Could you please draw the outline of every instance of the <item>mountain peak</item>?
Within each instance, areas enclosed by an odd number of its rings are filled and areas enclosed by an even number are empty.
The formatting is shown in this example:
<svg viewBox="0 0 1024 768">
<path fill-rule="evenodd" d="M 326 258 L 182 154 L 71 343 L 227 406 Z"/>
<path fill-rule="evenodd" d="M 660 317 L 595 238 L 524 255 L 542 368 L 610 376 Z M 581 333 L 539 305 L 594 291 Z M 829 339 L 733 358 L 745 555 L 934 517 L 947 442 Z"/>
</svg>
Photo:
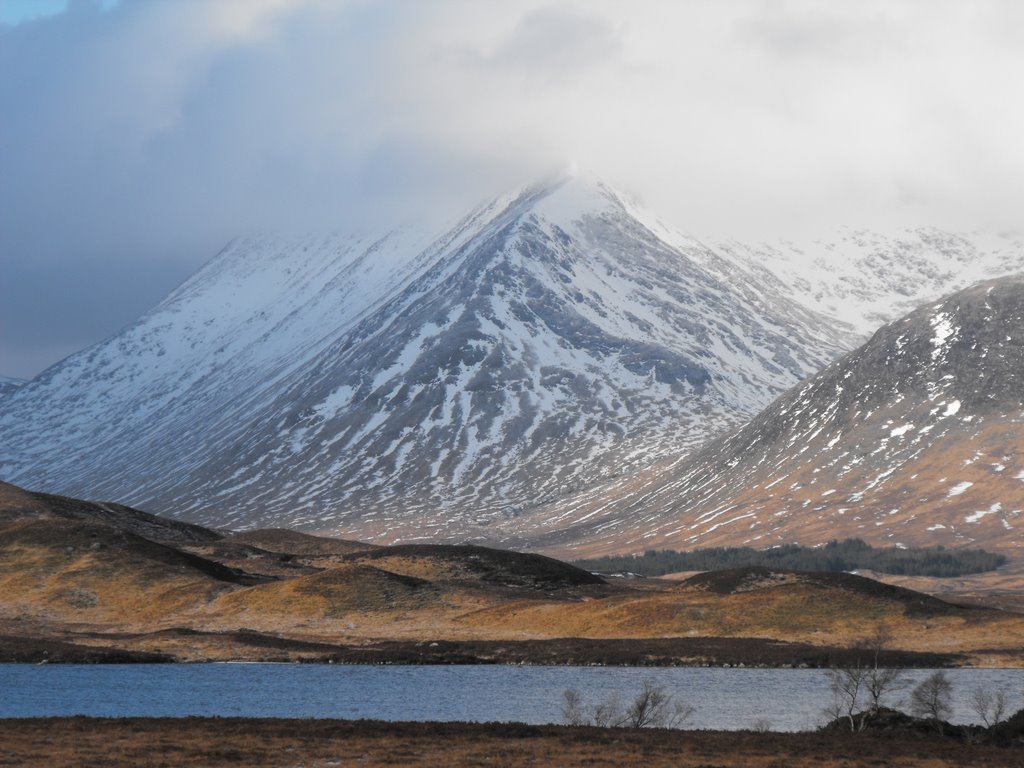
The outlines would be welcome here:
<svg viewBox="0 0 1024 768">
<path fill-rule="evenodd" d="M 564 175 L 556 181 L 548 185 L 543 196 L 535 204 L 533 211 L 554 221 L 575 221 L 587 215 L 595 215 L 605 211 L 625 211 L 621 196 L 610 186 L 596 178 L 579 173 L 572 175 Z"/>
<path fill-rule="evenodd" d="M 489 207 L 494 210 L 504 208 L 518 215 L 532 214 L 560 226 L 568 226 L 588 216 L 600 215 L 604 213 L 633 213 L 624 196 L 598 177 L 575 168 L 569 169 L 562 168 L 523 186 L 500 198 Z"/>
<path fill-rule="evenodd" d="M 542 501 L 697 444 L 723 427 L 736 426 L 839 351 L 835 337 L 793 302 L 750 301 L 751 290 L 709 268 L 714 256 L 698 248 L 680 249 L 642 225 L 612 187 L 579 172 L 539 184 L 478 210 L 442 237 L 417 244 L 398 232 L 372 238 L 336 237 L 299 242 L 239 241 L 126 332 L 69 359 L 17 393 L 12 409 L 0 411 L 0 477 L 55 491 L 110 498 L 232 526 L 287 524 L 384 538 L 465 537 L 487 532 L 480 527 Z"/>
</svg>

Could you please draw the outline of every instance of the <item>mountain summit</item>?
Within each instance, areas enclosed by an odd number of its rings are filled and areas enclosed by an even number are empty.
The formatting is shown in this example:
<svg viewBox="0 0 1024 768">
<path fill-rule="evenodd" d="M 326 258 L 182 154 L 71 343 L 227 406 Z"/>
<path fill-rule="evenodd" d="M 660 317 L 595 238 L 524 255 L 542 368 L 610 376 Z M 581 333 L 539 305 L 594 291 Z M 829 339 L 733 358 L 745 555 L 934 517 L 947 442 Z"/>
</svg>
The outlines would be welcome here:
<svg viewBox="0 0 1024 768">
<path fill-rule="evenodd" d="M 483 206 L 440 237 L 405 230 L 289 242 L 255 238 L 235 241 L 158 306 L 121 334 L 69 358 L 5 396 L 0 414 L 0 478 L 26 486 L 82 496 L 108 498 L 218 526 L 286 525 L 380 538 L 464 537 L 486 525 L 605 478 L 693 448 L 715 433 L 737 426 L 848 346 L 848 339 L 821 315 L 769 290 L 693 239 L 673 234 L 607 185 L 569 177 L 527 188 Z"/>
</svg>

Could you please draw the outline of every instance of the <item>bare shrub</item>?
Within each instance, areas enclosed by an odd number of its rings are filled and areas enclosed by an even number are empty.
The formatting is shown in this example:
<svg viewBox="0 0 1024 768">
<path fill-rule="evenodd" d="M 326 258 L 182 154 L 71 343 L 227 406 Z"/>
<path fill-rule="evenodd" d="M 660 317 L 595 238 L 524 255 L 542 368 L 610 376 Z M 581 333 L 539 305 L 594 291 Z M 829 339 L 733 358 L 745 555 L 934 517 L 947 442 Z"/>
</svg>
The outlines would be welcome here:
<svg viewBox="0 0 1024 768">
<path fill-rule="evenodd" d="M 621 701 L 621 697 L 619 693 L 615 692 L 606 700 L 594 706 L 593 711 L 592 722 L 595 726 L 602 727 L 621 727 L 626 724 L 626 718 Z"/>
<path fill-rule="evenodd" d="M 585 725 L 589 722 L 583 707 L 583 702 L 582 695 L 578 689 L 566 689 L 563 693 L 563 700 L 562 715 L 563 721 L 567 724 L 576 726 Z"/>
<path fill-rule="evenodd" d="M 695 712 L 692 706 L 675 700 L 674 696 L 651 680 L 645 680 L 640 690 L 627 706 L 623 705 L 621 696 L 617 691 L 603 701 L 587 708 L 584 703 L 582 695 L 578 689 L 568 689 L 563 692 L 562 721 L 570 725 L 592 725 L 600 727 L 678 727 Z"/>
<path fill-rule="evenodd" d="M 621 701 L 620 695 L 616 692 L 603 701 L 596 704 L 589 708 L 585 706 L 582 694 L 578 689 L 567 689 L 563 691 L 562 720 L 565 724 L 578 726 L 591 725 L 602 727 L 620 727 L 626 723 L 626 718 Z"/>
<path fill-rule="evenodd" d="M 935 672 L 914 688 L 910 696 L 911 713 L 916 716 L 927 718 L 933 722 L 938 730 L 942 732 L 942 723 L 952 715 L 952 683 L 942 670 Z"/>
<path fill-rule="evenodd" d="M 1003 721 L 1006 717 L 1009 705 L 1007 692 L 1004 688 L 993 691 L 979 687 L 973 690 L 971 698 L 971 707 L 985 726 L 989 728 Z"/>
<path fill-rule="evenodd" d="M 676 727 L 690 717 L 694 711 L 692 706 L 675 701 L 673 695 L 666 692 L 665 688 L 656 684 L 651 680 L 645 680 L 640 691 L 636 695 L 626 711 L 626 723 L 634 728 L 651 727 Z"/>
</svg>

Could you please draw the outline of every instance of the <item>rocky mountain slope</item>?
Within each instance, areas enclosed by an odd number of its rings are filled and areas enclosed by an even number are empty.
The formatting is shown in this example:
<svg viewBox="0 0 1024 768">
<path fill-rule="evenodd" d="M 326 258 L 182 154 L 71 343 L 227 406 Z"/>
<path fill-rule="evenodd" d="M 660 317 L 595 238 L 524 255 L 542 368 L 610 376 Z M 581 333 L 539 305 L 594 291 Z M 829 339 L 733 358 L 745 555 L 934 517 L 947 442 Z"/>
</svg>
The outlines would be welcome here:
<svg viewBox="0 0 1024 768">
<path fill-rule="evenodd" d="M 595 552 L 744 544 L 767 546 L 781 542 L 817 543 L 852 535 L 874 543 L 972 545 L 1018 553 L 1024 545 L 1024 323 L 1024 276 L 987 281 L 917 310 L 878 331 L 867 344 L 785 394 L 743 428 L 688 456 L 660 462 L 647 470 L 538 509 L 506 526 L 506 533 L 554 551 Z M 555 532 L 536 536 L 541 529 Z"/>
<path fill-rule="evenodd" d="M 151 312 L 124 332 L 56 365 L 6 398 L 0 412 L 0 477 L 24 485 L 94 498 L 112 498 L 209 524 L 237 527 L 286 525 L 381 539 L 459 537 L 529 506 L 694 447 L 709 437 L 750 418 L 784 390 L 830 361 L 849 343 L 849 334 L 819 314 L 770 289 L 696 241 L 667 233 L 651 217 L 603 184 L 575 178 L 532 187 L 485 206 L 438 239 L 406 231 L 298 242 L 237 240 Z"/>
<path fill-rule="evenodd" d="M 24 379 L 0 376 L 0 399 L 7 395 L 12 393 L 18 389 L 26 383 Z"/>
</svg>

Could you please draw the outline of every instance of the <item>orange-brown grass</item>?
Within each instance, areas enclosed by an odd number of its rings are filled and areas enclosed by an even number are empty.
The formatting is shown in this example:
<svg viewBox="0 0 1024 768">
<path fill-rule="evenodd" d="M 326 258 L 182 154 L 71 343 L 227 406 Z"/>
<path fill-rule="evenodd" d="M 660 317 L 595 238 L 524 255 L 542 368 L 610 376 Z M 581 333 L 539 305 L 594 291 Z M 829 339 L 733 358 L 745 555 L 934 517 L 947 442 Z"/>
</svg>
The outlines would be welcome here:
<svg viewBox="0 0 1024 768">
<path fill-rule="evenodd" d="M 828 646 L 854 644 L 883 624 L 894 636 L 893 646 L 905 650 L 947 652 L 983 649 L 1014 651 L 1024 646 L 1024 616 L 977 609 L 914 613 L 903 601 L 823 585 L 798 578 L 767 583 L 758 588 L 732 594 L 719 594 L 683 585 L 658 593 L 625 593 L 598 600 L 565 604 L 520 603 L 489 608 L 466 615 L 460 621 L 482 635 L 495 637 L 514 628 L 514 635 L 522 637 L 645 637 L 704 636 L 768 638 Z"/>
<path fill-rule="evenodd" d="M 375 557 L 371 562 L 376 566 L 394 573 L 416 578 L 434 581 L 453 581 L 460 580 L 472 575 L 465 567 L 456 561 L 420 556 L 395 555 L 380 557 Z"/>
<path fill-rule="evenodd" d="M 306 557 L 316 556 L 345 555 L 356 552 L 373 549 L 376 545 L 360 542 L 327 537 L 316 536 L 287 529 L 258 529 L 229 534 L 227 540 L 235 543 L 246 544 L 272 552 L 282 552 Z"/>
<path fill-rule="evenodd" d="M 861 768 L 951 768 L 964 765 L 979 768 L 1022 768 L 1024 753 L 1020 749 L 978 745 L 967 747 L 943 737 L 900 736 L 891 734 L 710 732 L 581 728 L 508 724 L 350 722 L 326 720 L 261 720 L 234 718 L 144 719 L 66 719 L 0 720 L 0 757 L 5 764 L 24 766 L 102 766 L 106 768 L 135 768 L 139 766 L 232 766 L 236 768 L 356 766 L 558 766 L 568 768 L 604 766 L 642 766 L 646 768 Z"/>
<path fill-rule="evenodd" d="M 40 520 L 15 523 L 5 526 L 0 535 L 0 605 L 5 616 L 23 614 L 55 621 L 107 623 L 123 627 L 127 625 L 153 625 L 191 611 L 234 585 L 202 569 L 175 550 L 100 526 L 93 526 L 62 520 Z M 215 573 L 220 566 L 209 564 Z"/>
<path fill-rule="evenodd" d="M 443 595 L 439 589 L 430 583 L 376 568 L 359 565 L 342 565 L 285 582 L 276 582 L 243 589 L 222 596 L 209 607 L 207 615 L 223 624 L 275 630 L 293 628 L 354 629 L 353 622 L 362 625 L 372 616 L 374 626 L 396 620 L 404 614 L 440 606 Z"/>
<path fill-rule="evenodd" d="M 0 634 L 165 651 L 183 658 L 264 658 L 267 646 L 252 646 L 234 634 L 243 627 L 287 639 L 327 644 L 363 644 L 379 640 L 516 640 L 699 637 L 765 638 L 824 646 L 849 645 L 884 624 L 894 636 L 893 647 L 904 650 L 972 653 L 974 662 L 1024 664 L 1024 615 L 977 609 L 958 609 L 852 577 L 764 573 L 738 588 L 721 590 L 700 577 L 681 584 L 659 579 L 596 585 L 590 574 L 544 558 L 476 548 L 405 548 L 341 555 L 324 570 L 294 565 L 240 542 L 199 544 L 208 559 L 104 525 L 65 519 L 21 518 L 0 526 Z M 231 565 L 262 564 L 266 577 L 255 580 L 214 561 L 218 551 Z M 272 647 L 274 655 L 322 658 L 322 649 L 296 650 L 294 644 Z M 174 626 L 220 635 L 159 632 Z"/>
<path fill-rule="evenodd" d="M 294 637 L 308 637 L 327 642 L 354 641 L 361 639 L 447 637 L 446 629 L 461 612 L 496 603 L 483 596 L 466 593 L 454 588 L 364 565 L 344 564 L 307 576 L 245 588 L 220 596 L 203 612 L 201 622 L 205 627 L 223 629 L 244 626 Z"/>
<path fill-rule="evenodd" d="M 221 597 L 211 607 L 211 612 L 221 615 L 241 614 L 274 616 L 283 614 L 311 619 L 330 619 L 342 617 L 352 612 L 406 610 L 422 608 L 439 600 L 440 591 L 429 582 L 393 573 L 382 569 L 357 565 L 342 565 L 306 576 L 244 588 Z"/>
</svg>

